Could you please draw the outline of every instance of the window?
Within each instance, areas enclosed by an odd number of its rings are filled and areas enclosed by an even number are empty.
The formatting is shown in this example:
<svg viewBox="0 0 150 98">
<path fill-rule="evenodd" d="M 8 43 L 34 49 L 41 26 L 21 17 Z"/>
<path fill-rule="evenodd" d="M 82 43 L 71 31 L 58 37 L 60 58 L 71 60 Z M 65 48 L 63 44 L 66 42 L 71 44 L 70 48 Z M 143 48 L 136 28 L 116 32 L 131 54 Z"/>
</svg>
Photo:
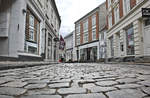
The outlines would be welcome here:
<svg viewBox="0 0 150 98">
<path fill-rule="evenodd" d="M 108 0 L 108 8 L 111 4 L 111 0 Z"/>
<path fill-rule="evenodd" d="M 127 55 L 134 55 L 135 54 L 134 51 L 134 33 L 133 26 L 129 27 L 128 29 L 126 29 L 127 43 Z"/>
<path fill-rule="evenodd" d="M 110 37 L 109 42 L 110 40 L 110 46 L 111 52 L 110 50 L 111 53 L 111 57 L 115 56 L 114 55 L 114 45 L 113 41 L 113 37 L 114 36 Z"/>
<path fill-rule="evenodd" d="M 93 15 L 92 18 L 92 40 L 96 40 L 96 15 Z"/>
<path fill-rule="evenodd" d="M 84 32 L 84 43 L 88 42 L 88 31 L 86 32 Z"/>
<path fill-rule="evenodd" d="M 99 35 L 101 35 L 101 40 L 104 40 L 104 32 L 103 32 Z"/>
<path fill-rule="evenodd" d="M 29 39 L 30 41 L 34 41 L 34 30 L 33 29 L 29 29 Z"/>
<path fill-rule="evenodd" d="M 96 29 L 93 29 L 92 32 L 92 39 L 95 40 L 96 40 Z"/>
<path fill-rule="evenodd" d="M 79 23 L 76 27 L 76 35 L 77 45 L 81 44 L 80 43 L 80 25 Z"/>
<path fill-rule="evenodd" d="M 108 25 L 109 23 L 109 28 L 113 27 L 112 26 L 112 13 L 110 13 L 108 17 L 108 23 L 109 21 Z"/>
<path fill-rule="evenodd" d="M 34 54 L 37 54 L 39 42 L 40 27 L 40 23 L 35 15 L 28 9 L 27 8 L 26 20 L 25 35 L 25 45 L 24 43 L 25 50 L 26 52 Z"/>
<path fill-rule="evenodd" d="M 115 15 L 115 22 L 116 24 L 119 20 L 119 4 L 115 9 L 114 11 Z"/>
<path fill-rule="evenodd" d="M 29 41 L 32 41 L 37 42 L 37 39 L 39 31 L 39 22 L 38 21 L 32 13 L 28 13 L 29 15 L 29 26 L 25 28 L 29 28 L 29 31 L 26 31 L 26 33 L 29 32 L 28 37 L 27 37 Z M 27 21 L 28 21 L 28 20 L 27 19 Z M 27 24 L 28 24 L 28 23 L 27 22 Z M 26 26 L 27 26 L 27 25 L 26 24 Z"/>
<path fill-rule="evenodd" d="M 31 53 L 37 54 L 37 48 L 29 46 L 28 48 L 28 52 Z"/>
<path fill-rule="evenodd" d="M 124 15 L 126 15 L 130 10 L 130 0 L 124 0 Z"/>
<path fill-rule="evenodd" d="M 84 43 L 88 42 L 88 20 L 86 20 L 83 24 L 83 35 Z"/>
<path fill-rule="evenodd" d="M 34 27 L 34 16 L 33 15 L 29 15 L 29 25 L 32 27 Z"/>
<path fill-rule="evenodd" d="M 150 24 L 150 18 L 149 18 L 145 20 L 145 26 L 149 26 Z"/>
<path fill-rule="evenodd" d="M 96 15 L 93 15 L 92 18 L 92 27 L 95 27 L 96 25 Z"/>
<path fill-rule="evenodd" d="M 86 20 L 83 24 L 83 28 L 84 32 L 88 31 L 88 20 Z"/>
<path fill-rule="evenodd" d="M 51 8 L 51 23 L 53 23 L 53 21 L 54 13 L 53 8 Z"/>
</svg>

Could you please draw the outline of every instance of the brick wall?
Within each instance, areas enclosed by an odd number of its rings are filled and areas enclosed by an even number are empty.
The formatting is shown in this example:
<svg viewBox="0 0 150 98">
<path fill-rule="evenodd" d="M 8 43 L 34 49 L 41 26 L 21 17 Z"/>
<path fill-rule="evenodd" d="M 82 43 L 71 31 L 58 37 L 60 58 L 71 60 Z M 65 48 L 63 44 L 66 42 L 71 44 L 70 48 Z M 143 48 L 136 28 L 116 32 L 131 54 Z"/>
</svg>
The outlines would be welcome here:
<svg viewBox="0 0 150 98">
<path fill-rule="evenodd" d="M 136 0 L 130 0 L 130 4 L 131 10 L 136 4 Z"/>
<path fill-rule="evenodd" d="M 107 26 L 109 26 L 108 23 L 108 14 L 106 17 L 106 29 L 110 28 Z M 108 0 L 106 0 L 106 9 L 108 12 Z"/>
<path fill-rule="evenodd" d="M 99 14 L 100 13 L 96 12 L 96 38 L 98 41 L 99 37 Z"/>
<path fill-rule="evenodd" d="M 114 7 L 112 10 L 112 24 L 113 26 L 115 22 L 114 19 Z"/>
<path fill-rule="evenodd" d="M 123 16 L 123 0 L 119 0 L 119 10 L 120 18 L 124 17 Z"/>
</svg>

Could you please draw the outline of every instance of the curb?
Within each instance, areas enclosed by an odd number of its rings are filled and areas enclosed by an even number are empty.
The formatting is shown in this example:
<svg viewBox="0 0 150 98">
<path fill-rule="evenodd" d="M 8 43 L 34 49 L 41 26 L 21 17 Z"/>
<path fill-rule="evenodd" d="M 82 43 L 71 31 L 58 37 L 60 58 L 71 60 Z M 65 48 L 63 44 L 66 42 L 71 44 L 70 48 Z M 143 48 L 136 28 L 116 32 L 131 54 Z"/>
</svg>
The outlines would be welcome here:
<svg viewBox="0 0 150 98">
<path fill-rule="evenodd" d="M 10 65 L 5 65 L 5 64 L 1 66 L 0 64 L 0 71 L 3 70 L 13 69 L 20 68 L 24 68 L 38 66 L 43 66 L 41 65 L 45 66 L 46 65 L 58 64 L 60 63 L 55 62 L 57 63 L 42 63 L 28 64 L 22 64 L 14 65 L 14 67 L 12 63 L 12 65 L 8 64 Z"/>
</svg>

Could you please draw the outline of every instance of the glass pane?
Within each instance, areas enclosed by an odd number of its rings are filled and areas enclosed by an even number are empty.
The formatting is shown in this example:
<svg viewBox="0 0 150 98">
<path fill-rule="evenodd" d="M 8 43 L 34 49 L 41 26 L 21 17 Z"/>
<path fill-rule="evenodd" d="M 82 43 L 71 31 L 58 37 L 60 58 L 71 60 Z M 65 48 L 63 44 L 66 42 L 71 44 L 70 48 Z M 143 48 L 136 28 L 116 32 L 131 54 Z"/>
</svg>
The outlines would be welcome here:
<svg viewBox="0 0 150 98">
<path fill-rule="evenodd" d="M 29 25 L 33 27 L 34 27 L 34 16 L 30 15 L 29 18 Z"/>
</svg>

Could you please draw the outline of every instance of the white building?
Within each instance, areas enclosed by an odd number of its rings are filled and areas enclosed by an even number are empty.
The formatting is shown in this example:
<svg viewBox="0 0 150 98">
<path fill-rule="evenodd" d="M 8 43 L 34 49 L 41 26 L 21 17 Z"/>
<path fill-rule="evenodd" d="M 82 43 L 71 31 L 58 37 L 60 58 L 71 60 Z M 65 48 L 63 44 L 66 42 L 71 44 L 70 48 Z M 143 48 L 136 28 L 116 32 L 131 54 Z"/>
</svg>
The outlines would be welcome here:
<svg viewBox="0 0 150 98">
<path fill-rule="evenodd" d="M 11 59 L 18 60 L 42 60 L 43 53 L 46 54 L 45 56 L 43 57 L 47 59 L 47 55 L 51 52 L 45 52 L 48 51 L 48 47 L 46 46 L 48 38 L 48 33 L 46 36 L 45 31 L 50 32 L 50 36 L 52 36 L 51 41 L 59 35 L 58 33 L 60 25 L 60 18 L 54 0 L 3 0 L 1 1 L 0 12 L 0 57 L 5 59 L 3 60 L 5 60 L 9 58 Z M 48 8 L 49 10 L 50 8 L 54 10 L 52 12 L 48 12 Z M 54 48 L 52 47 L 51 51 L 54 51 Z"/>
<path fill-rule="evenodd" d="M 72 32 L 65 37 L 64 36 L 65 44 L 65 58 L 67 62 L 69 61 L 73 61 L 73 35 L 74 31 Z"/>
<path fill-rule="evenodd" d="M 107 5 L 108 23 L 108 29 L 109 27 L 107 34 L 108 39 L 107 40 L 107 54 L 109 59 L 110 57 L 110 60 L 124 61 L 128 61 L 147 62 L 145 61 L 149 62 L 150 52 L 150 38 L 149 40 L 150 32 L 150 18 L 147 17 L 147 18 L 142 17 L 142 8 L 150 8 L 150 1 L 148 0 L 113 0 L 113 3 L 111 0 L 107 0 L 106 7 Z"/>
</svg>

